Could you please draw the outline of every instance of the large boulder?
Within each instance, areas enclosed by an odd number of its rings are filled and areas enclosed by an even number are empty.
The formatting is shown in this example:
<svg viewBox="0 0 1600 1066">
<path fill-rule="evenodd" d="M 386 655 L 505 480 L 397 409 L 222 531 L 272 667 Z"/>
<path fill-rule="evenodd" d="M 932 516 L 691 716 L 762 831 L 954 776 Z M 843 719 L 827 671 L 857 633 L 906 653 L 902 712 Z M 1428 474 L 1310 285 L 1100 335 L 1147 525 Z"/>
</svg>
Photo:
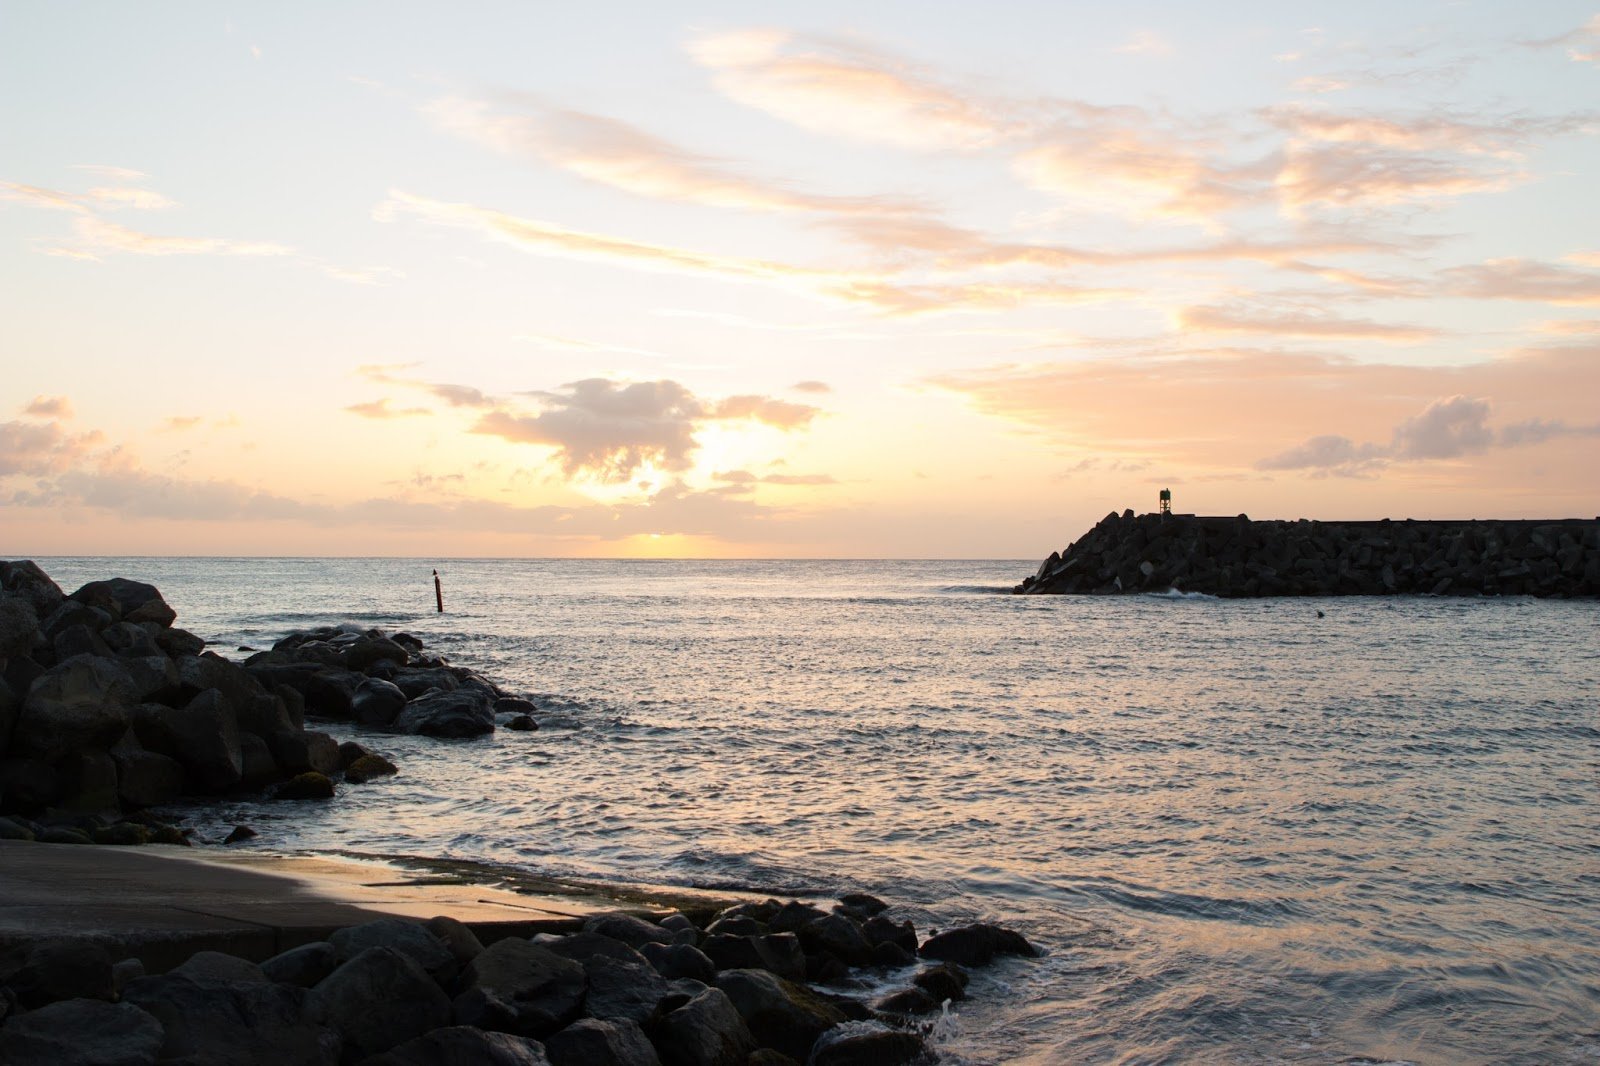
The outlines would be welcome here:
<svg viewBox="0 0 1600 1066">
<path fill-rule="evenodd" d="M 407 668 L 396 671 L 390 679 L 409 699 L 417 699 L 434 691 L 446 692 L 453 691 L 460 687 L 460 682 L 452 671 L 447 668 L 435 667 L 433 668 Z"/>
<path fill-rule="evenodd" d="M 760 1046 L 779 1051 L 801 1062 L 805 1061 L 818 1037 L 832 1027 L 847 1020 L 840 1010 L 805 987 L 785 980 L 764 970 L 730 970 L 717 975 L 716 986 L 726 994 Z"/>
<path fill-rule="evenodd" d="M 328 939 L 342 963 L 374 947 L 385 947 L 404 954 L 429 974 L 437 978 L 441 975 L 452 976 L 457 967 L 455 958 L 448 947 L 422 923 L 398 918 L 385 918 L 341 929 L 332 934 Z"/>
<path fill-rule="evenodd" d="M 436 982 L 408 955 L 389 947 L 369 947 L 350 959 L 317 985 L 312 992 L 312 1014 L 335 1029 L 343 1039 L 347 1052 L 355 1057 L 378 1054 L 451 1022 L 451 1002 Z"/>
<path fill-rule="evenodd" d="M 19 752 L 54 761 L 71 752 L 111 747 L 127 728 L 132 700 L 132 682 L 125 670 L 112 660 L 80 655 L 57 664 L 34 681 L 25 698 L 11 737 L 11 746 Z"/>
<path fill-rule="evenodd" d="M 47 574 L 32 561 L 0 562 L 0 589 L 29 602 L 39 619 L 46 618 L 60 606 L 65 598 L 63 591 Z"/>
<path fill-rule="evenodd" d="M 152 1015 L 129 1003 L 115 1004 L 95 999 L 73 999 L 54 1003 L 9 1020 L 0 1031 L 0 1062 L 10 1066 L 154 1066 L 163 1043 L 163 1027 Z"/>
<path fill-rule="evenodd" d="M 375 664 L 381 661 L 388 661 L 403 666 L 408 660 L 409 654 L 404 647 L 385 637 L 367 637 L 352 643 L 346 647 L 343 656 L 344 663 L 351 669 L 365 673 Z"/>
<path fill-rule="evenodd" d="M 13 656 L 25 654 L 32 649 L 37 639 L 40 619 L 33 605 L 25 599 L 9 594 L 0 594 L 0 659 L 7 659 Z"/>
<path fill-rule="evenodd" d="M 639 1025 L 628 1021 L 605 1021 L 592 1018 L 583 1018 L 545 1040 L 545 1048 L 552 1066 L 660 1066 L 660 1060 L 653 1046 Z"/>
<path fill-rule="evenodd" d="M 552 1066 L 544 1045 L 533 1039 L 463 1026 L 439 1028 L 409 1040 L 380 1055 L 363 1060 L 359 1066 Z"/>
<path fill-rule="evenodd" d="M 168 756 L 146 750 L 138 741 L 133 729 L 129 729 L 109 753 L 116 767 L 118 796 L 124 805 L 134 808 L 154 806 L 176 799 L 182 792 L 184 777 L 183 767 L 178 761 Z"/>
<path fill-rule="evenodd" d="M 243 757 L 237 720 L 233 707 L 218 689 L 203 690 L 181 707 L 173 708 L 155 704 L 140 705 L 133 721 L 141 745 L 177 759 L 185 768 L 189 781 L 200 790 L 222 791 L 239 784 L 243 776 Z"/>
<path fill-rule="evenodd" d="M 623 943 L 637 949 L 648 943 L 674 943 L 673 932 L 629 913 L 619 911 L 599 914 L 586 919 L 583 927 L 585 932 L 598 934 Z"/>
<path fill-rule="evenodd" d="M 989 924 L 980 923 L 947 930 L 932 937 L 920 947 L 919 954 L 924 958 L 952 962 L 965 966 L 983 966 L 988 964 L 998 955 L 1013 955 L 1032 958 L 1041 953 L 1019 933 Z"/>
<path fill-rule="evenodd" d="M 461 991 L 454 999 L 454 1016 L 457 1023 L 537 1038 L 561 1029 L 578 1015 L 588 983 L 582 965 L 521 938 L 507 938 L 494 943 L 473 959 L 461 974 Z"/>
<path fill-rule="evenodd" d="M 493 733 L 495 726 L 491 700 L 476 689 L 464 688 L 452 692 L 427 695 L 409 702 L 393 723 L 395 729 L 403 733 L 450 738 L 473 737 Z"/>
<path fill-rule="evenodd" d="M 290 1062 L 306 1066 L 337 1066 L 341 1041 L 337 1033 L 310 1017 L 307 991 L 277 983 L 227 983 L 191 980 L 182 976 L 164 975 L 134 979 L 123 991 L 122 1000 L 146 1011 L 160 1022 L 165 1032 L 160 1060 L 213 1066 L 278 1066 Z"/>
<path fill-rule="evenodd" d="M 674 996 L 662 1006 L 673 1005 L 655 1018 L 647 1030 L 664 1066 L 744 1066 L 747 1058 L 757 1047 L 755 1040 L 727 995 L 718 988 L 708 988 L 691 997 L 683 996 L 682 1002 L 673 1004 Z"/>
<path fill-rule="evenodd" d="M 846 915 L 835 913 L 818 918 L 801 927 L 799 935 L 803 948 L 809 952 L 828 954 L 850 966 L 862 966 L 871 961 L 872 949 L 858 924 Z"/>
<path fill-rule="evenodd" d="M 176 618 L 176 612 L 165 602 L 160 593 L 153 585 L 124 578 L 114 578 L 87 583 L 69 597 L 86 605 L 107 610 L 117 619 L 134 622 L 151 621 L 163 626 L 170 626 Z"/>
<path fill-rule="evenodd" d="M 330 776 L 339 772 L 342 764 L 338 742 L 328 734 L 318 731 L 286 730 L 266 734 L 266 740 L 276 762 L 286 773 L 295 774 L 311 771 Z"/>
<path fill-rule="evenodd" d="M 43 940 L 13 951 L 0 965 L 0 983 L 9 987 L 23 1007 L 36 1008 L 55 1001 L 86 998 L 110 1001 L 114 996 L 112 964 L 105 947 L 88 941 L 67 939 Z"/>
<path fill-rule="evenodd" d="M 308 989 L 314 987 L 333 972 L 340 963 L 338 953 L 330 942 L 318 941 L 292 948 L 260 963 L 261 972 L 271 981 Z"/>
<path fill-rule="evenodd" d="M 359 724 L 374 727 L 389 727 L 406 707 L 407 697 L 395 684 L 375 678 L 367 678 L 357 688 L 352 697 L 350 708 L 353 719 Z"/>
<path fill-rule="evenodd" d="M 874 1021 L 852 1021 L 829 1031 L 818 1039 L 806 1066 L 907 1066 L 924 1058 L 928 1050 L 923 1037 L 915 1033 L 890 1028 Z"/>
<path fill-rule="evenodd" d="M 583 1011 L 593 1018 L 604 1020 L 623 1020 L 642 1023 L 652 1016 L 657 1006 L 669 991 L 666 980 L 640 956 L 638 962 L 621 960 L 597 953 L 582 961 L 588 984 Z"/>
<path fill-rule="evenodd" d="M 784 933 L 762 936 L 741 936 L 719 935 L 707 936 L 700 948 L 719 969 L 762 969 L 794 981 L 806 979 L 806 959 L 798 939 L 794 934 Z"/>
</svg>

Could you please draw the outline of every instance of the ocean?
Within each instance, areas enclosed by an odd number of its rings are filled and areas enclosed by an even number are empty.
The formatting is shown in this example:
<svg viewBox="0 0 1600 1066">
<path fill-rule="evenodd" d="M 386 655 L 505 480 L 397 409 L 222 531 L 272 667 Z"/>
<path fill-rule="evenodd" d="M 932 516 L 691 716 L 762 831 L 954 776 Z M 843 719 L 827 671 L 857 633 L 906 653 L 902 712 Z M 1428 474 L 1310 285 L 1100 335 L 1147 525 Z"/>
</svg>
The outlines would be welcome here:
<svg viewBox="0 0 1600 1066">
<path fill-rule="evenodd" d="M 509 865 L 558 876 L 827 897 L 860 889 L 892 901 L 923 930 L 981 918 L 1017 928 L 1049 952 L 1039 961 L 1009 960 L 977 974 L 971 998 L 937 1029 L 947 1063 L 1600 1063 L 1600 612 L 1592 600 L 1351 598 L 1226 601 L 1180 596 L 1020 597 L 1004 594 L 1037 564 L 1029 561 L 688 561 L 62 558 L 38 560 L 64 588 L 117 574 L 155 583 L 188 627 L 234 658 L 298 628 L 337 621 L 404 631 L 537 702 L 541 729 L 465 742 L 331 730 L 391 754 L 402 773 L 319 805 L 229 801 L 194 814 L 207 835 L 247 821 L 265 850 L 418 855 Z M 435 614 L 431 568 L 441 571 L 447 612 Z"/>
</svg>

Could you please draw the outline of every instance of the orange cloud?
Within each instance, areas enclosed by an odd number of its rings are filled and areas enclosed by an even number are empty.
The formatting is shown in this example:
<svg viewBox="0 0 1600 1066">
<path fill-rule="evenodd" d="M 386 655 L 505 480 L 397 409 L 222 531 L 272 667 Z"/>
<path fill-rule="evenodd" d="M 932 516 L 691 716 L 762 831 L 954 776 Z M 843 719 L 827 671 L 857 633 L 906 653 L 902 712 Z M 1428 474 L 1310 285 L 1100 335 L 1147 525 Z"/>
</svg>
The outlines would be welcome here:
<svg viewBox="0 0 1600 1066">
<path fill-rule="evenodd" d="M 1438 338 L 1440 331 L 1424 327 L 1397 325 L 1366 320 L 1342 318 L 1321 312 L 1256 310 L 1248 310 L 1235 307 L 1195 306 L 1181 309 L 1177 316 L 1179 328 L 1187 332 L 1207 332 L 1229 334 L 1255 334 L 1377 340 L 1390 343 L 1411 344 Z"/>
<path fill-rule="evenodd" d="M 1600 306 L 1600 272 L 1577 269 L 1519 258 L 1488 260 L 1481 264 L 1445 269 L 1438 274 L 1438 290 L 1440 294 L 1465 298 L 1538 301 L 1560 306 Z"/>
<path fill-rule="evenodd" d="M 43 476 L 67 470 L 88 455 L 90 451 L 104 443 L 104 435 L 98 431 L 71 434 L 55 421 L 41 423 L 10 421 L 0 424 L 0 476 L 21 475 Z"/>
<path fill-rule="evenodd" d="M 422 416 L 429 416 L 432 412 L 426 408 L 417 407 L 400 409 L 390 407 L 388 398 L 381 398 L 373 401 L 346 406 L 344 410 L 366 418 L 383 420 L 403 417 Z"/>
<path fill-rule="evenodd" d="M 39 395 L 23 407 L 23 413 L 33 417 L 69 419 L 73 416 L 72 405 L 66 396 L 49 396 Z"/>
</svg>

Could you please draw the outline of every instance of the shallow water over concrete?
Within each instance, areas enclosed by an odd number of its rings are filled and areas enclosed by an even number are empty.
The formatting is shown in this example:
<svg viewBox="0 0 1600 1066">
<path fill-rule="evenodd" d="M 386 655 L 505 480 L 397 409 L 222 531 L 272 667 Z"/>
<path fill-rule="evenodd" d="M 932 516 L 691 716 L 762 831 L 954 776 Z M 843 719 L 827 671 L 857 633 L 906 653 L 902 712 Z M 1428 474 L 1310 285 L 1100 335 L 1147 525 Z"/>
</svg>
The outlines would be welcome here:
<svg viewBox="0 0 1600 1066">
<path fill-rule="evenodd" d="M 115 573 L 156 583 L 189 627 L 227 650 L 331 619 L 410 630 L 454 659 L 537 695 L 542 729 L 459 743 L 373 736 L 402 766 L 392 782 L 346 789 L 332 805 L 235 803 L 208 818 L 255 824 L 263 847 L 422 854 L 514 864 L 550 874 L 822 894 L 862 888 L 903 904 L 920 928 L 979 917 L 1014 923 L 1053 954 L 988 970 L 943 1046 L 951 1061 L 1488 1062 L 1596 1061 L 1600 1054 L 1600 620 L 1595 602 L 1418 598 L 1222 601 L 1192 598 L 1014 597 L 1000 594 L 1034 566 L 1027 562 L 666 562 L 149 559 L 40 561 L 65 586 Z M 434 614 L 430 568 L 442 571 L 447 614 Z"/>
</svg>

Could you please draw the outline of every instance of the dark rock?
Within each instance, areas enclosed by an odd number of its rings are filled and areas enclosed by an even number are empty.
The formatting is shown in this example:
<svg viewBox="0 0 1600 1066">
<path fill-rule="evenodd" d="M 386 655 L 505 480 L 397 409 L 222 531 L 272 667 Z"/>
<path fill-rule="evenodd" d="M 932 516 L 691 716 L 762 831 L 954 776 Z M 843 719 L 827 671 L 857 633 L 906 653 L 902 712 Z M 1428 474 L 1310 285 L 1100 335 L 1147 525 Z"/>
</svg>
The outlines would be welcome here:
<svg viewBox="0 0 1600 1066">
<path fill-rule="evenodd" d="M 64 784 L 54 767 L 41 759 L 17 757 L 0 760 L 0 809 L 16 812 L 36 812 L 56 804 L 63 794 Z"/>
<path fill-rule="evenodd" d="M 11 594 L 0 594 L 0 660 L 27 654 L 36 643 L 40 621 L 39 616 L 32 604 L 25 599 Z"/>
<path fill-rule="evenodd" d="M 302 945 L 278 954 L 260 964 L 261 971 L 271 981 L 308 989 L 313 987 L 332 973 L 339 964 L 339 958 L 331 943 L 320 941 Z"/>
<path fill-rule="evenodd" d="M 996 955 L 1014 955 L 1032 958 L 1041 953 L 1020 934 L 989 924 L 975 924 L 945 931 L 934 936 L 922 945 L 919 951 L 921 957 L 958 963 L 963 966 L 983 966 L 991 962 Z"/>
<path fill-rule="evenodd" d="M 111 659 L 78 656 L 57 664 L 34 681 L 25 698 L 13 730 L 10 747 L 23 755 L 34 755 L 51 762 L 76 751 L 109 749 L 128 727 L 133 685 L 126 671 Z"/>
<path fill-rule="evenodd" d="M 829 913 L 811 905 L 792 900 L 785 903 L 766 922 L 770 932 L 789 932 L 798 933 L 804 927 L 815 921 L 827 917 Z"/>
<path fill-rule="evenodd" d="M 89 833 L 81 829 L 62 826 L 48 826 L 36 836 L 39 843 L 56 844 L 91 845 L 95 842 Z"/>
<path fill-rule="evenodd" d="M 451 954 L 458 968 L 463 968 L 485 950 L 475 933 L 467 926 L 458 920 L 448 916 L 435 916 L 422 925 L 439 940 Z"/>
<path fill-rule="evenodd" d="M 913 964 L 917 960 L 914 951 L 910 951 L 896 943 L 890 942 L 875 944 L 872 950 L 871 965 L 876 967 L 899 968 Z"/>
<path fill-rule="evenodd" d="M 498 697 L 493 704 L 493 710 L 498 715 L 532 716 L 538 713 L 538 708 L 531 701 L 516 697 Z"/>
<path fill-rule="evenodd" d="M 339 1035 L 309 1017 L 309 994 L 303 989 L 272 983 L 229 984 L 193 981 L 180 976 L 164 975 L 131 981 L 122 998 L 153 1015 L 165 1030 L 160 1061 L 210 1066 L 281 1066 L 290 1062 L 302 1066 L 334 1066 L 339 1060 Z"/>
<path fill-rule="evenodd" d="M 884 943 L 893 943 L 913 954 L 917 951 L 918 941 L 914 927 L 910 921 L 896 923 L 881 915 L 868 918 L 861 927 L 861 931 L 867 942 L 874 947 Z"/>
<path fill-rule="evenodd" d="M 344 652 L 344 662 L 350 669 L 365 672 L 378 662 L 386 660 L 403 666 L 409 659 L 409 653 L 405 648 L 388 638 L 377 637 L 358 640 L 350 645 Z"/>
<path fill-rule="evenodd" d="M 174 659 L 185 656 L 199 656 L 205 647 L 205 640 L 188 631 L 180 628 L 162 628 L 154 637 L 157 646 L 165 653 Z"/>
<path fill-rule="evenodd" d="M 113 655 L 110 647 L 95 630 L 83 625 L 72 625 L 59 630 L 51 640 L 51 648 L 58 663 L 80 655 L 109 658 Z"/>
<path fill-rule="evenodd" d="M 875 896 L 865 893 L 850 893 L 840 897 L 839 905 L 861 921 L 878 915 L 888 909 L 888 904 Z"/>
<path fill-rule="evenodd" d="M 0 840 L 16 840 L 31 841 L 35 839 L 35 833 L 20 822 L 10 818 L 0 817 Z M 4 768 L 0 768 L 1 773 Z M 1 799 L 4 794 L 0 794 Z"/>
<path fill-rule="evenodd" d="M 623 912 L 609 912 L 591 917 L 584 922 L 583 931 L 611 938 L 637 949 L 648 943 L 671 943 L 674 935 L 660 926 L 631 914 Z"/>
<path fill-rule="evenodd" d="M 169 973 L 187 978 L 198 983 L 210 982 L 228 984 L 262 983 L 268 980 L 262 968 L 256 964 L 245 959 L 215 951 L 199 951 Z"/>
<path fill-rule="evenodd" d="M 710 935 L 745 936 L 761 936 L 773 931 L 767 924 L 745 915 L 730 915 L 718 918 L 705 928 L 705 934 Z M 782 931 L 794 932 L 793 928 Z"/>
<path fill-rule="evenodd" d="M 667 982 L 641 957 L 637 962 L 621 960 L 597 953 L 581 961 L 589 984 L 582 1011 L 586 1014 L 600 1020 L 626 1020 L 641 1023 L 653 1016 L 658 1003 L 669 993 Z"/>
<path fill-rule="evenodd" d="M 743 1066 L 756 1045 L 754 1038 L 726 994 L 718 988 L 709 988 L 658 1016 L 647 1029 L 664 1066 Z"/>
<path fill-rule="evenodd" d="M 587 931 L 557 937 L 541 936 L 535 942 L 558 955 L 581 962 L 595 956 L 603 956 L 619 961 L 636 964 L 647 964 L 647 958 L 638 950 L 619 940 L 597 933 Z"/>
<path fill-rule="evenodd" d="M 335 795 L 336 791 L 333 781 L 325 775 L 311 770 L 294 777 L 278 786 L 274 794 L 274 799 L 285 800 L 330 799 Z"/>
<path fill-rule="evenodd" d="M 188 779 L 195 787 L 210 791 L 223 791 L 240 783 L 243 776 L 243 759 L 236 716 L 218 689 L 208 689 L 195 696 L 181 707 L 166 707 L 156 704 L 141 704 L 134 710 L 133 723 L 139 742 L 146 748 L 174 758 L 183 765 Z"/>
<path fill-rule="evenodd" d="M 875 1009 L 881 1013 L 906 1016 L 930 1013 L 940 1008 L 940 1002 L 935 1000 L 930 993 L 919 987 L 914 987 L 894 992 L 879 999 L 874 1005 Z"/>
<path fill-rule="evenodd" d="M 397 774 L 397 767 L 389 759 L 377 754 L 362 755 L 345 769 L 345 781 L 356 784 L 365 783 L 379 777 Z"/>
<path fill-rule="evenodd" d="M 65 598 L 61 589 L 47 574 L 32 561 L 0 562 L 0 589 L 29 602 L 38 617 L 45 618 L 62 605 Z"/>
<path fill-rule="evenodd" d="M 850 966 L 835 956 L 822 952 L 805 955 L 805 974 L 806 980 L 816 984 L 841 984 L 850 980 L 851 972 Z"/>
<path fill-rule="evenodd" d="M 275 760 L 284 771 L 290 773 L 314 772 L 329 776 L 339 772 L 342 765 L 339 744 L 328 734 L 317 731 L 292 731 L 269 734 L 266 738 Z"/>
<path fill-rule="evenodd" d="M 9 1066 L 153 1066 L 163 1043 L 163 1027 L 154 1017 L 138 1007 L 124 1002 L 115 1004 L 94 999 L 71 999 L 54 1003 L 11 1020 L 0 1029 L 0 1061 Z"/>
<path fill-rule="evenodd" d="M 120 664 L 127 673 L 132 685 L 132 698 L 134 702 L 162 702 L 163 697 L 168 699 L 181 682 L 174 662 L 166 656 L 160 654 L 146 657 L 122 659 Z"/>
<path fill-rule="evenodd" d="M 806 1059 L 814 1043 L 822 1033 L 847 1019 L 840 1011 L 808 989 L 761 970 L 730 970 L 718 975 L 715 985 L 726 994 L 760 1046 L 771 1048 L 802 1061 Z"/>
<path fill-rule="evenodd" d="M 794 981 L 801 981 L 807 978 L 805 955 L 798 939 L 794 934 L 784 933 L 758 937 L 712 935 L 705 938 L 700 949 L 709 957 L 719 970 L 734 969 L 763 969 Z"/>
<path fill-rule="evenodd" d="M 460 1024 L 536 1037 L 555 1032 L 577 1017 L 587 987 L 583 966 L 520 938 L 506 938 L 488 947 L 462 971 L 461 990 L 453 1004 L 455 1020 Z"/>
<path fill-rule="evenodd" d="M 226 846 L 255 838 L 260 834 L 251 827 L 244 825 L 235 825 L 223 842 Z"/>
<path fill-rule="evenodd" d="M 11 988 L 22 1006 L 31 1009 L 62 1000 L 79 999 L 111 1000 L 114 995 L 111 960 L 104 947 L 93 942 L 64 939 L 52 939 L 38 942 L 15 951 L 5 969 L 13 971 L 2 982 Z"/>
<path fill-rule="evenodd" d="M 547 1057 L 545 1046 L 536 1040 L 497 1032 L 487 1032 L 467 1026 L 453 1026 L 437 1029 L 407 1041 L 380 1055 L 364 1059 L 359 1066 L 551 1066 L 552 1060 Z"/>
<path fill-rule="evenodd" d="M 360 684 L 352 695 L 350 710 L 351 716 L 357 723 L 371 727 L 385 728 L 391 725 L 403 710 L 407 702 L 405 694 L 394 684 L 380 679 L 369 677 Z"/>
<path fill-rule="evenodd" d="M 137 958 L 127 958 L 114 963 L 112 969 L 114 996 L 119 999 L 122 991 L 130 981 L 146 975 L 146 970 L 142 961 Z"/>
<path fill-rule="evenodd" d="M 913 979 L 913 984 L 928 993 L 936 1002 L 957 1001 L 964 999 L 969 976 L 960 966 L 953 963 L 944 963 L 919 973 Z"/>
<path fill-rule="evenodd" d="M 253 790 L 261 789 L 279 779 L 281 774 L 266 741 L 256 734 L 240 730 L 239 737 L 242 770 L 240 784 L 244 789 Z"/>
<path fill-rule="evenodd" d="M 523 714 L 511 718 L 506 724 L 506 728 L 518 731 L 535 731 L 539 728 L 537 722 L 530 716 Z"/>
<path fill-rule="evenodd" d="M 391 678 L 392 682 L 403 691 L 408 700 L 418 699 L 433 691 L 448 692 L 455 690 L 461 686 L 453 672 L 445 668 L 419 669 L 401 669 Z"/>
<path fill-rule="evenodd" d="M 805 951 L 825 953 L 851 966 L 866 965 L 871 959 L 872 949 L 856 922 L 844 914 L 830 914 L 814 920 L 802 927 L 799 932 L 800 941 Z"/>
<path fill-rule="evenodd" d="M 95 830 L 91 835 L 94 843 L 100 845 L 135 846 L 152 843 L 154 833 L 150 828 L 136 823 L 123 821 Z"/>
<path fill-rule="evenodd" d="M 366 679 L 360 673 L 337 667 L 323 667 L 305 677 L 302 693 L 307 713 L 336 720 L 349 720 L 352 716 L 352 709 L 355 693 Z"/>
<path fill-rule="evenodd" d="M 343 770 L 347 768 L 360 757 L 375 753 L 370 749 L 357 741 L 345 741 L 338 744 L 339 760 L 339 769 Z"/>
<path fill-rule="evenodd" d="M 134 622 L 151 621 L 163 626 L 170 626 L 176 618 L 176 612 L 167 604 L 153 585 L 124 578 L 114 578 L 87 583 L 69 597 L 79 602 L 111 612 L 116 619 Z"/>
<path fill-rule="evenodd" d="M 802 1066 L 801 1062 L 781 1053 L 769 1048 L 762 1048 L 752 1052 L 746 1061 L 746 1066 Z"/>
<path fill-rule="evenodd" d="M 61 806 L 67 811 L 82 812 L 115 812 L 118 807 L 117 768 L 110 755 L 102 751 L 84 751 L 68 755 L 57 764 L 62 790 Z"/>
<path fill-rule="evenodd" d="M 664 928 L 676 933 L 682 931 L 699 932 L 698 927 L 686 916 L 681 913 L 673 912 L 662 916 L 658 923 Z"/>
<path fill-rule="evenodd" d="M 891 1029 L 877 1022 L 848 1022 L 824 1034 L 815 1045 L 808 1066 L 905 1066 L 923 1057 L 927 1049 L 922 1037 L 914 1033 Z"/>
<path fill-rule="evenodd" d="M 392 948 L 377 946 L 361 951 L 314 987 L 311 995 L 312 1015 L 339 1032 L 348 1054 L 354 1057 L 377 1054 L 451 1022 L 450 998 L 411 956 Z"/>
<path fill-rule="evenodd" d="M 192 846 L 186 832 L 170 825 L 153 826 L 153 834 L 152 843 L 182 846 Z"/>
<path fill-rule="evenodd" d="M 421 923 L 397 918 L 385 918 L 338 930 L 328 938 L 341 962 L 351 959 L 365 951 L 375 947 L 389 948 L 405 955 L 436 979 L 441 975 L 453 976 L 458 967 L 455 958 L 445 944 Z"/>
<path fill-rule="evenodd" d="M 669 980 L 689 978 L 709 984 L 713 982 L 717 972 L 714 962 L 695 946 L 684 944 L 645 944 L 640 949 L 641 953 L 662 976 Z"/>
<path fill-rule="evenodd" d="M 124 658 L 166 657 L 147 630 L 138 623 L 125 621 L 108 626 L 100 632 L 100 637 L 115 655 Z"/>
<path fill-rule="evenodd" d="M 493 733 L 495 726 L 491 703 L 485 695 L 473 689 L 459 689 L 452 692 L 425 695 L 410 701 L 393 723 L 395 729 L 403 733 L 449 738 L 467 738 Z"/>
<path fill-rule="evenodd" d="M 659 1057 L 642 1029 L 634 1022 L 583 1018 L 545 1040 L 545 1048 L 552 1066 L 660 1066 Z"/>
</svg>

